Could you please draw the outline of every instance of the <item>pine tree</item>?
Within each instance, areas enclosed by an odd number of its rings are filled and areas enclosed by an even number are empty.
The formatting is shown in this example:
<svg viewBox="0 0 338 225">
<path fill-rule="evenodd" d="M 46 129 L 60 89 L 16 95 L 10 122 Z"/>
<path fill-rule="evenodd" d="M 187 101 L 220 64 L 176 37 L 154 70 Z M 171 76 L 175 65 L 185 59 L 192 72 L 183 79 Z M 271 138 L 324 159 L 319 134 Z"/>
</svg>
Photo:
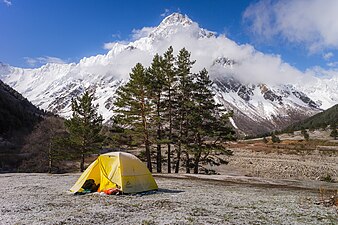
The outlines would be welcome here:
<svg viewBox="0 0 338 225">
<path fill-rule="evenodd" d="M 155 109 L 156 113 L 154 117 L 154 121 L 156 125 L 157 129 L 156 133 L 157 151 L 157 172 L 160 173 L 162 172 L 162 163 L 161 144 L 163 137 L 163 111 L 164 107 L 163 93 L 165 80 L 164 73 L 163 65 L 163 61 L 162 57 L 156 54 L 153 59 L 152 63 L 148 71 L 149 80 L 151 80 L 150 85 L 152 96 L 155 105 Z"/>
<path fill-rule="evenodd" d="M 177 77 L 174 65 L 175 61 L 175 58 L 173 54 L 173 50 L 172 46 L 170 46 L 163 56 L 163 64 L 164 80 L 164 84 L 163 89 L 164 87 L 165 109 L 165 116 L 166 122 L 168 125 L 168 132 L 167 137 L 168 141 L 167 148 L 167 153 L 168 157 L 167 161 L 168 167 L 167 169 L 168 173 L 171 173 L 171 145 L 173 142 L 173 120 L 172 120 L 174 116 L 174 102 L 176 90 Z"/>
<path fill-rule="evenodd" d="M 301 133 L 306 141 L 310 140 L 309 139 L 309 135 L 306 129 L 303 128 L 301 131 Z"/>
<path fill-rule="evenodd" d="M 80 167 L 81 172 L 85 171 L 84 170 L 84 165 L 85 155 L 91 153 L 97 153 L 100 147 L 102 140 L 102 136 L 100 135 L 100 131 L 102 127 L 102 122 L 103 120 L 101 115 L 98 115 L 97 110 L 98 106 L 93 105 L 94 94 L 92 94 L 87 90 L 83 95 L 72 100 L 72 109 L 73 113 L 70 119 L 65 121 L 65 125 L 67 129 L 70 134 L 70 143 L 73 147 L 77 149 L 79 154 L 81 158 Z"/>
<path fill-rule="evenodd" d="M 215 120 L 216 120 L 215 113 L 217 106 L 214 100 L 214 95 L 211 90 L 212 82 L 209 78 L 208 73 L 204 68 L 200 73 L 196 74 L 196 81 L 194 87 L 194 92 L 193 99 L 194 107 L 190 114 L 190 128 L 193 134 L 193 141 L 194 149 L 193 147 L 194 159 L 194 173 L 198 173 L 198 169 L 199 163 L 203 149 L 203 144 L 206 137 L 211 137 L 214 130 Z"/>
<path fill-rule="evenodd" d="M 187 117 L 190 112 L 192 105 L 192 97 L 193 77 L 190 70 L 191 70 L 192 66 L 195 62 L 190 59 L 190 53 L 184 48 L 180 50 L 176 60 L 176 73 L 178 78 L 177 93 L 175 97 L 176 111 L 176 119 L 175 117 L 176 125 L 176 129 L 178 130 L 177 153 L 177 157 L 175 169 L 175 173 L 178 173 L 179 171 L 180 162 L 181 158 L 182 144 L 185 144 L 186 142 L 187 133 L 189 128 L 188 126 Z"/>
<path fill-rule="evenodd" d="M 195 75 L 195 81 L 193 87 L 194 87 L 192 99 L 193 99 L 193 108 L 188 116 L 189 126 L 189 132 L 190 134 L 188 138 L 189 142 L 188 145 L 194 157 L 194 173 L 198 173 L 202 154 L 207 155 L 209 154 L 211 150 L 216 149 L 217 140 L 227 141 L 229 137 L 231 140 L 233 133 L 228 125 L 227 127 L 228 115 L 221 115 L 222 111 L 214 99 L 214 94 L 212 91 L 212 87 L 213 83 L 210 79 L 207 70 L 204 69 Z M 206 142 L 214 139 L 216 141 L 211 145 Z M 188 160 L 187 167 L 190 163 Z"/>
<path fill-rule="evenodd" d="M 115 118 L 118 123 L 125 127 L 129 128 L 133 138 L 137 140 L 142 140 L 142 142 L 145 146 L 145 153 L 147 162 L 147 166 L 150 171 L 152 171 L 151 155 L 150 126 L 150 120 L 153 115 L 153 107 L 151 101 L 151 92 L 150 81 L 145 68 L 138 62 L 130 74 L 130 79 L 125 85 L 118 89 L 117 94 L 117 98 L 114 104 L 116 107 L 115 111 L 116 115 Z"/>
</svg>

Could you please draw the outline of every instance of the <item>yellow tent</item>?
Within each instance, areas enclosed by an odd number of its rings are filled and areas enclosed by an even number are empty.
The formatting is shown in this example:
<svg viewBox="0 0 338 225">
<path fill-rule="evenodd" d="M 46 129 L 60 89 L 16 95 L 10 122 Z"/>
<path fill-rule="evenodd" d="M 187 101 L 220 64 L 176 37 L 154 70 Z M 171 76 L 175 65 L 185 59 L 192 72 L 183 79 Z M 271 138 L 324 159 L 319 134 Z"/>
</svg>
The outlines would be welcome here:
<svg viewBox="0 0 338 225">
<path fill-rule="evenodd" d="M 154 179 L 148 169 L 143 162 L 142 162 L 135 156 L 131 154 L 122 152 L 113 152 L 100 155 L 83 173 L 75 184 L 70 190 L 73 192 L 78 192 L 84 184 L 86 180 L 90 179 L 94 180 L 96 184 L 100 184 L 99 189 L 101 191 L 116 187 L 116 185 L 121 186 L 120 190 L 124 193 L 136 193 L 146 191 L 159 189 Z"/>
</svg>

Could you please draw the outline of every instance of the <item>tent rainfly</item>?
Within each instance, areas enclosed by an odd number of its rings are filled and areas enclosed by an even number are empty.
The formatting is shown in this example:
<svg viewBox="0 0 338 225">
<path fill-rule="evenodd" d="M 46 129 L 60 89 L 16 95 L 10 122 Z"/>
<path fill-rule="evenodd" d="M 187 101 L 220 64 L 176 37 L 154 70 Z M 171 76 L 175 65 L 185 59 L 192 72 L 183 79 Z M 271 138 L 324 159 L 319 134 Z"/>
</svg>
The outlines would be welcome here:
<svg viewBox="0 0 338 225">
<path fill-rule="evenodd" d="M 135 193 L 153 190 L 157 190 L 158 187 L 152 175 L 144 163 L 135 156 L 131 154 L 122 152 L 112 152 L 110 153 L 102 154 L 85 170 L 70 191 L 75 192 L 80 191 L 84 183 L 89 179 L 93 179 L 96 184 L 100 184 L 98 191 L 103 191 L 112 188 L 116 188 L 118 185 L 123 193 Z"/>
</svg>

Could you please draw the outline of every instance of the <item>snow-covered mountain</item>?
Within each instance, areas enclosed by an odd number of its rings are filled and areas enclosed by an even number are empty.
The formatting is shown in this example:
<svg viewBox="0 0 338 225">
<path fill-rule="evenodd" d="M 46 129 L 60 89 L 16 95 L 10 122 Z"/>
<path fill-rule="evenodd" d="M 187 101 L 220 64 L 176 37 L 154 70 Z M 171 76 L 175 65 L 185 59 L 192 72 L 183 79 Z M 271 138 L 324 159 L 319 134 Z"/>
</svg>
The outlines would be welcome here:
<svg viewBox="0 0 338 225">
<path fill-rule="evenodd" d="M 310 116 L 337 103 L 338 103 L 338 78 L 331 78 L 323 79 L 312 76 L 302 75 L 296 69 L 281 61 L 280 57 L 272 55 L 266 55 L 257 51 L 251 45 L 239 45 L 226 37 L 202 28 L 185 15 L 174 13 L 163 20 L 158 26 L 139 30 L 140 32 L 146 30 L 146 34 L 133 41 L 109 43 L 110 50 L 106 54 L 83 58 L 78 63 L 62 64 L 53 64 L 49 63 L 39 68 L 31 69 L 18 68 L 0 63 L 0 79 L 21 93 L 38 107 L 52 111 L 66 117 L 70 116 L 71 99 L 89 88 L 95 91 L 95 103 L 99 104 L 99 111 L 107 122 L 112 115 L 112 105 L 116 89 L 128 79 L 128 75 L 132 67 L 139 61 L 147 67 L 155 53 L 163 53 L 171 44 L 176 52 L 185 46 L 192 54 L 192 59 L 197 59 L 193 72 L 197 72 L 204 67 L 208 69 L 213 80 L 217 101 L 223 104 L 225 108 L 234 111 L 233 124 L 244 132 L 249 134 L 268 131 L 287 125 L 294 121 Z"/>
</svg>

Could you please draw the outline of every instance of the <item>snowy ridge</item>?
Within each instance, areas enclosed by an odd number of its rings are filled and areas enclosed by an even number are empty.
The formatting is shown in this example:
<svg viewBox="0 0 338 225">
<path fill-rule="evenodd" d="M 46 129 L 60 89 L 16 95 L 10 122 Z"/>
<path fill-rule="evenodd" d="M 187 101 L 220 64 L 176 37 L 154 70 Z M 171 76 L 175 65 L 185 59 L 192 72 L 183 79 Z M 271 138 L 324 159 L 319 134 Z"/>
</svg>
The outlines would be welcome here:
<svg viewBox="0 0 338 225">
<path fill-rule="evenodd" d="M 70 107 L 72 98 L 77 96 L 87 89 L 95 91 L 95 104 L 99 104 L 99 112 L 107 122 L 112 115 L 112 105 L 116 89 L 127 80 L 132 67 L 138 62 L 148 67 L 154 54 L 158 53 L 162 54 L 171 44 L 174 48 L 176 54 L 181 47 L 185 47 L 192 52 L 192 58 L 197 60 L 195 66 L 197 71 L 206 66 L 214 83 L 215 99 L 228 109 L 235 111 L 232 124 L 247 133 L 254 133 L 263 132 L 282 127 L 292 122 L 309 116 L 338 103 L 338 95 L 337 91 L 338 83 L 337 78 L 324 79 L 314 78 L 316 85 L 305 85 L 301 83 L 285 84 L 281 82 L 262 82 L 262 80 L 245 82 L 242 78 L 246 76 L 245 71 L 241 70 L 242 65 L 255 65 L 250 57 L 262 58 L 262 54 L 256 52 L 249 46 L 245 45 L 241 46 L 223 36 L 218 36 L 213 32 L 201 28 L 187 16 L 178 13 L 174 13 L 163 20 L 160 25 L 152 29 L 147 36 L 128 43 L 113 43 L 107 54 L 98 55 L 81 59 L 78 63 L 62 64 L 47 64 L 39 68 L 31 69 L 16 68 L 0 63 L 0 79 L 21 93 L 33 103 L 40 108 L 52 111 L 66 117 L 71 115 Z M 253 123 L 258 123 L 256 130 L 251 127 Z M 234 54 L 235 50 L 242 54 Z M 195 50 L 191 49 L 193 43 Z"/>
<path fill-rule="evenodd" d="M 322 109 L 327 109 L 338 103 L 338 77 L 333 77 L 329 79 L 324 79 L 316 78 L 312 86 L 297 84 L 295 87 L 305 93 L 306 93 L 309 98 L 316 100 L 316 103 L 320 105 Z"/>
</svg>

